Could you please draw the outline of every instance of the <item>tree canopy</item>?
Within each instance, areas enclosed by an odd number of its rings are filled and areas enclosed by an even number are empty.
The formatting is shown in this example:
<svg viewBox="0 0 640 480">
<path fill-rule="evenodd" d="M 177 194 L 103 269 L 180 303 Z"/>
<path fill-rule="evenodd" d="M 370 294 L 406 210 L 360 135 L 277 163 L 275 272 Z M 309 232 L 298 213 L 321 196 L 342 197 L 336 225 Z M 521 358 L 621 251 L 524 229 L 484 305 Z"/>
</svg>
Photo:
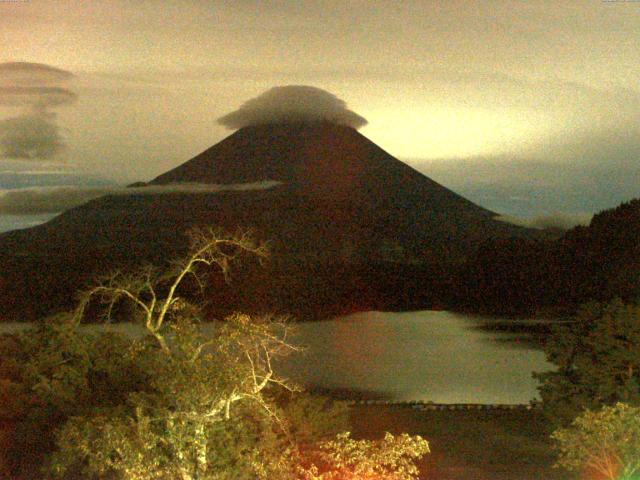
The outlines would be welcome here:
<svg viewBox="0 0 640 480">
<path fill-rule="evenodd" d="M 575 419 L 569 427 L 555 431 L 552 436 L 555 441 L 560 454 L 557 465 L 571 471 L 594 471 L 610 480 L 634 480 L 640 472 L 640 408 L 630 406 L 623 403 L 618 403 L 613 406 L 606 406 L 597 411 L 587 410 Z"/>
<path fill-rule="evenodd" d="M 547 358 L 558 369 L 535 375 L 541 382 L 539 389 L 545 411 L 556 425 L 566 425 L 586 408 L 596 409 L 602 406 L 623 402 L 640 406 L 640 306 L 624 303 L 619 299 L 606 304 L 592 303 L 582 306 L 572 322 L 558 325 L 554 330 L 545 348 Z"/>
</svg>

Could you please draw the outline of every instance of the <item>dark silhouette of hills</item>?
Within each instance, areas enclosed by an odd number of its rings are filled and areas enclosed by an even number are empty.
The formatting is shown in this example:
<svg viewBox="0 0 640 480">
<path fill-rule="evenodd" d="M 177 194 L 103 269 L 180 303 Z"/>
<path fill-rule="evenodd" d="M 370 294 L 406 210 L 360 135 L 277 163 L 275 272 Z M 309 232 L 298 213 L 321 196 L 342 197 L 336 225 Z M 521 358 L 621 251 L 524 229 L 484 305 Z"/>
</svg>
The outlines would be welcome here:
<svg viewBox="0 0 640 480">
<path fill-rule="evenodd" d="M 605 210 L 595 215 L 588 227 L 577 227 L 567 232 L 562 239 L 559 246 L 560 255 L 564 262 L 563 273 L 570 273 L 570 278 L 563 286 L 568 298 L 576 304 L 586 300 L 609 301 L 617 296 L 628 302 L 640 302 L 640 198 L 623 203 L 616 208 Z"/>
<path fill-rule="evenodd" d="M 615 208 L 602 211 L 594 216 L 589 226 L 579 226 L 567 231 L 559 240 L 531 239 L 524 238 L 496 239 L 485 242 L 462 264 L 456 279 L 451 281 L 458 286 L 453 304 L 461 308 L 489 313 L 520 315 L 532 315 L 537 313 L 556 315 L 572 314 L 578 305 L 590 301 L 607 302 L 619 297 L 626 302 L 640 302 L 640 199 L 634 199 Z"/>
<path fill-rule="evenodd" d="M 267 269 L 257 268 L 248 261 L 238 270 L 233 288 L 217 283 L 208 294 L 214 304 L 223 309 L 273 310 L 316 316 L 368 308 L 402 308 L 446 305 L 452 289 L 449 266 L 461 264 L 478 245 L 492 239 L 536 237 L 536 232 L 495 220 L 496 214 L 470 202 L 399 161 L 352 128 L 325 123 L 252 125 L 241 129 L 189 161 L 147 183 L 152 186 L 186 183 L 240 184 L 267 181 L 282 182 L 272 188 L 217 192 L 114 195 L 99 198 L 63 213 L 44 225 L 0 235 L 0 315 L 6 319 L 31 319 L 71 306 L 73 292 L 97 275 L 116 268 L 124 269 L 147 263 L 164 264 L 186 249 L 185 231 L 196 225 L 214 225 L 226 230 L 251 229 L 259 239 L 269 241 L 272 255 Z"/>
</svg>

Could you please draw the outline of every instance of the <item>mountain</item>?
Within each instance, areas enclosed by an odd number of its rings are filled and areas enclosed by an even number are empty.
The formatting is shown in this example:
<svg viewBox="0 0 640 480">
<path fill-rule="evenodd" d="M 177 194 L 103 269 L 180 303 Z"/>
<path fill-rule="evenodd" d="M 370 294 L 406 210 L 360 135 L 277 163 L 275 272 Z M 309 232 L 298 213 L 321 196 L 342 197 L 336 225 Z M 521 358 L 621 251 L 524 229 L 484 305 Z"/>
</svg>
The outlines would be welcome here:
<svg viewBox="0 0 640 480">
<path fill-rule="evenodd" d="M 105 196 L 63 213 L 44 225 L 0 235 L 0 310 L 6 318 L 33 318 L 71 305 L 72 293 L 98 273 L 149 263 L 162 264 L 180 254 L 186 247 L 185 232 L 194 225 L 214 225 L 226 230 L 251 229 L 258 238 L 269 242 L 272 261 L 266 270 L 242 269 L 242 286 L 211 293 L 215 301 L 229 308 L 270 309 L 294 312 L 338 312 L 364 308 L 388 308 L 401 297 L 400 309 L 408 305 L 439 304 L 446 295 L 446 266 L 459 263 L 479 244 L 487 239 L 536 236 L 536 232 L 495 220 L 496 214 L 468 201 L 394 158 L 354 129 L 327 123 L 318 123 L 274 124 L 244 127 L 196 157 L 148 182 L 149 195 L 136 188 L 134 194 Z M 178 183 L 217 184 L 252 184 L 242 188 L 217 192 L 158 193 L 160 188 Z M 260 182 L 270 182 L 271 188 L 259 188 Z"/>
<path fill-rule="evenodd" d="M 393 157 L 352 128 L 329 124 L 313 124 L 282 124 L 245 127 L 189 161 L 151 181 L 151 185 L 191 182 L 223 184 L 249 183 L 270 180 L 282 182 L 282 186 L 267 195 L 276 196 L 278 191 L 286 198 L 299 198 L 311 212 L 310 223 L 323 223 L 315 227 L 331 230 L 337 226 L 333 240 L 363 242 L 362 232 L 373 235 L 378 245 L 382 242 L 396 243 L 419 257 L 436 246 L 464 252 L 468 244 L 484 238 L 527 234 L 523 230 L 494 220 L 495 213 L 478 206 L 442 186 Z M 302 221 L 295 235 L 304 235 L 304 230 L 313 226 Z M 282 219 L 295 224 L 295 216 Z M 281 236 L 275 230 L 273 240 Z"/>
</svg>

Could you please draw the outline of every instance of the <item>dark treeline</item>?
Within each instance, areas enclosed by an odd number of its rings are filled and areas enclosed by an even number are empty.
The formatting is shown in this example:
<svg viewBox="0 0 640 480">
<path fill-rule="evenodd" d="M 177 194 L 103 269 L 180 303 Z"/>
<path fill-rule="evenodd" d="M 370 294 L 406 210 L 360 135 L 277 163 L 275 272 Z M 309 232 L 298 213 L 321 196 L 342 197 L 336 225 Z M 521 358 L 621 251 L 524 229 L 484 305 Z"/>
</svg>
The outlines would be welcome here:
<svg viewBox="0 0 640 480">
<path fill-rule="evenodd" d="M 238 309 L 250 313 L 270 313 L 288 314 L 298 319 L 319 319 L 366 310 L 397 310 L 444 309 L 493 315 L 558 317 L 573 314 L 579 305 L 592 300 L 606 302 L 614 298 L 633 303 L 640 298 L 640 198 L 597 214 L 588 227 L 576 227 L 557 239 L 533 238 L 505 238 L 486 241 L 470 252 L 467 258 L 443 254 L 428 262 L 416 258 L 410 262 L 371 261 L 365 262 L 349 261 L 339 258 L 290 258 L 285 255 L 274 255 L 263 264 L 249 260 L 243 263 L 226 279 L 215 273 L 208 279 L 206 295 L 210 316 L 219 318 Z M 0 278 L 0 294 L 4 306 L 1 314 L 4 319 L 31 320 L 71 308 L 75 302 L 72 292 L 89 283 L 97 272 L 105 273 L 118 266 L 134 264 L 142 259 L 149 263 L 159 265 L 176 255 L 177 242 L 157 242 L 143 238 L 141 252 L 131 252 L 113 245 L 105 256 L 97 246 L 91 255 L 81 255 L 72 249 L 22 257 L 10 256 L 2 260 L 3 274 Z M 188 296 L 190 288 L 198 289 L 198 285 L 188 285 L 182 293 Z"/>
<path fill-rule="evenodd" d="M 511 315 L 561 315 L 574 312 L 577 306 L 591 300 L 605 302 L 617 297 L 629 303 L 640 299 L 640 199 L 636 199 L 612 209 L 597 213 L 588 227 L 578 226 L 568 231 L 558 240 L 507 239 L 486 242 L 465 263 L 456 276 L 453 307 L 478 312 Z"/>
<path fill-rule="evenodd" d="M 237 308 L 256 314 L 276 313 L 289 314 L 297 319 L 318 320 L 360 311 L 375 310 L 395 311 L 416 310 L 427 308 L 444 309 L 449 307 L 453 299 L 451 295 L 453 277 L 450 266 L 446 263 L 412 264 L 385 262 L 366 264 L 336 262 L 310 262 L 282 263 L 265 267 L 248 262 L 238 267 L 226 284 L 220 277 L 208 280 L 213 287 L 207 294 L 209 316 L 218 318 Z"/>
<path fill-rule="evenodd" d="M 382 262 L 373 264 L 317 263 L 288 264 L 278 269 L 245 269 L 242 273 L 241 288 L 235 290 L 235 298 L 231 298 L 220 288 L 215 305 L 233 305 L 240 301 L 247 310 L 267 310 L 292 313 L 303 318 L 321 318 L 363 310 L 377 309 L 381 310 L 446 309 L 493 315 L 558 317 L 572 315 L 580 304 L 590 301 L 607 302 L 617 297 L 628 303 L 640 299 L 640 198 L 595 215 L 589 227 L 575 227 L 557 239 L 505 238 L 484 242 L 464 261 L 403 264 Z"/>
</svg>

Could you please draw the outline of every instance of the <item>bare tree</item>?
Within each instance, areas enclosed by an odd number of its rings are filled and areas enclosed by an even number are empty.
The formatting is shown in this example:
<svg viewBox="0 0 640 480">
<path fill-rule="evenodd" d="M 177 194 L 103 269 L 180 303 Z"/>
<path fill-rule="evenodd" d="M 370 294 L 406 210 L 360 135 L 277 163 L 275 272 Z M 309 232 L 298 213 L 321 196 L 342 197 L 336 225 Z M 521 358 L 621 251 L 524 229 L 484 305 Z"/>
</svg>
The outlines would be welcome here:
<svg viewBox="0 0 640 480">
<path fill-rule="evenodd" d="M 75 312 L 75 317 L 78 322 L 82 321 L 89 303 L 97 299 L 99 303 L 106 305 L 100 317 L 105 320 L 111 320 L 113 310 L 122 300 L 131 303 L 142 315 L 144 328 L 155 337 L 163 350 L 168 351 L 165 339 L 161 333 L 170 314 L 191 315 L 200 308 L 179 295 L 179 288 L 188 277 L 194 279 L 202 292 L 203 288 L 201 267 L 215 268 L 227 278 L 232 264 L 241 254 L 249 254 L 262 259 L 266 258 L 268 253 L 266 245 L 255 242 L 247 232 L 231 236 L 221 236 L 214 228 L 194 228 L 188 234 L 190 241 L 189 253 L 183 258 L 173 261 L 164 272 L 153 266 L 146 266 L 133 273 L 113 272 L 103 277 L 90 289 L 80 292 L 78 305 Z M 161 294 L 162 289 L 167 294 Z"/>
<path fill-rule="evenodd" d="M 233 263 L 240 255 L 249 254 L 262 259 L 268 254 L 265 245 L 257 243 L 247 234 L 223 237 L 209 228 L 190 231 L 191 246 L 188 254 L 163 271 L 153 267 L 144 267 L 132 273 L 116 272 L 101 279 L 97 285 L 83 292 L 74 315 L 75 322 L 81 323 L 90 302 L 104 304 L 101 317 L 109 321 L 116 306 L 123 302 L 131 304 L 140 315 L 142 325 L 158 346 L 156 353 L 143 346 L 138 354 L 150 367 L 152 378 L 152 393 L 132 396 L 129 401 L 135 408 L 128 422 L 121 419 L 75 419 L 63 434 L 74 439 L 71 446 L 66 438 L 61 442 L 62 452 L 73 450 L 91 437 L 79 435 L 79 431 L 94 432 L 103 428 L 100 422 L 121 425 L 120 433 L 107 438 L 95 455 L 107 454 L 118 460 L 109 467 L 122 472 L 147 471 L 148 455 L 169 455 L 173 471 L 183 479 L 206 478 L 211 455 L 209 444 L 215 425 L 232 419 L 232 406 L 238 402 L 250 402 L 258 406 L 280 424 L 274 408 L 262 393 L 271 384 L 293 389 L 286 380 L 275 373 L 273 360 L 297 350 L 289 341 L 289 326 L 284 318 L 270 316 L 255 318 L 236 313 L 213 325 L 214 331 L 205 335 L 198 324 L 201 310 L 198 304 L 180 295 L 180 288 L 187 278 L 192 278 L 203 292 L 204 288 L 202 279 L 207 269 L 215 268 L 226 277 Z M 113 439 L 127 446 L 132 455 L 121 455 L 113 451 Z M 125 424 L 136 425 L 135 429 L 123 428 Z M 91 445 L 101 445 L 94 438 Z"/>
</svg>

